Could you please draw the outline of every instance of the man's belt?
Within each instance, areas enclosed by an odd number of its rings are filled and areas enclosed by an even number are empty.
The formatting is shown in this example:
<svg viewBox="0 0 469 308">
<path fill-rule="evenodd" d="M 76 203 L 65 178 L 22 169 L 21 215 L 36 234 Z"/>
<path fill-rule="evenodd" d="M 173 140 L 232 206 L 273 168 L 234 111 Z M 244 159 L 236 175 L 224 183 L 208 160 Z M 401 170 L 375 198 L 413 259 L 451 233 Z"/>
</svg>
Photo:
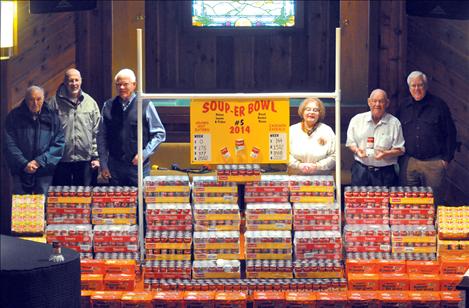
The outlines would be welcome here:
<svg viewBox="0 0 469 308">
<path fill-rule="evenodd" d="M 369 166 L 362 163 L 356 160 L 354 161 L 365 168 L 367 168 L 369 171 L 376 172 L 387 169 L 392 168 L 394 168 L 394 165 L 383 166 L 381 167 L 373 166 Z"/>
</svg>

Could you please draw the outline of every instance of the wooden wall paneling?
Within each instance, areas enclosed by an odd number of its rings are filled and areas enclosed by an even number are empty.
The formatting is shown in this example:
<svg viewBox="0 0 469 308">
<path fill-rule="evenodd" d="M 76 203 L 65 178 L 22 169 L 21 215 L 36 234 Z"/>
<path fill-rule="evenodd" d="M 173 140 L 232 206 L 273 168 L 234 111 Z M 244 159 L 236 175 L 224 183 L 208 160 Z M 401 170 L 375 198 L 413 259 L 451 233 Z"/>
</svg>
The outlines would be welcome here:
<svg viewBox="0 0 469 308">
<path fill-rule="evenodd" d="M 209 36 L 201 38 L 196 37 L 195 45 L 193 50 L 194 66 L 192 67 L 193 71 L 194 87 L 198 89 L 202 92 L 211 90 L 216 88 L 216 76 L 216 55 L 217 49 L 216 36 Z"/>
<path fill-rule="evenodd" d="M 408 27 L 408 34 L 412 39 L 412 44 L 420 50 L 425 52 L 425 55 L 434 57 L 441 61 L 450 70 L 454 70 L 454 72 L 460 75 L 467 80 L 469 80 L 469 54 L 464 54 L 457 49 L 457 46 L 453 46 L 453 48 L 449 48 L 438 39 L 429 35 L 427 31 L 419 26 L 419 24 L 413 22 L 414 19 L 419 17 L 413 17 L 409 18 Z M 432 26 L 431 22 L 426 23 L 426 27 Z"/>
<path fill-rule="evenodd" d="M 291 66 L 291 35 L 274 35 L 271 37 L 271 41 L 270 72 L 270 87 L 274 87 L 276 90 L 275 91 L 286 91 L 290 82 L 292 73 Z"/>
<path fill-rule="evenodd" d="M 145 1 L 141 0 L 135 0 L 133 1 L 112 1 L 112 76 L 114 77 L 117 72 L 124 68 L 129 68 L 133 70 L 138 78 L 137 69 L 137 38 L 136 29 L 140 28 L 145 32 L 145 24 L 144 20 L 145 12 Z M 145 41 L 142 37 L 143 49 L 145 51 Z M 113 86 L 113 95 L 117 94 Z M 145 69 L 143 75 L 143 80 L 145 80 Z M 145 67 L 145 62 L 143 59 L 143 67 Z M 137 82 L 142 82 L 144 81 L 137 80 Z"/>
<path fill-rule="evenodd" d="M 75 56 L 75 30 L 74 26 L 72 13 L 57 13 L 55 14 L 42 14 L 27 18 L 20 17 L 19 20 L 29 21 L 35 24 L 34 27 L 28 27 L 23 24 L 19 24 L 18 43 L 20 47 L 20 54 L 16 57 L 12 58 L 9 65 L 15 69 L 10 72 L 11 87 L 10 108 L 23 99 L 25 89 L 32 84 L 43 86 L 45 82 L 63 73 L 63 69 L 73 65 Z M 47 95 L 54 94 L 58 84 L 49 84 L 45 88 Z M 22 5 L 18 16 L 29 15 L 29 6 Z"/>
<path fill-rule="evenodd" d="M 151 47 L 147 47 L 148 51 L 145 56 L 149 64 L 147 67 L 148 74 L 147 79 L 147 91 L 155 92 L 156 89 L 175 89 L 174 85 L 178 84 L 179 80 L 179 41 L 182 30 L 182 26 L 178 21 L 182 14 L 180 1 L 146 1 L 146 15 L 147 13 L 146 24 L 146 37 L 148 42 L 152 42 Z"/>
<path fill-rule="evenodd" d="M 177 88 L 181 90 L 186 91 L 191 89 L 195 89 L 195 83 L 194 76 L 195 78 L 194 70 L 197 60 L 194 55 L 198 38 L 189 35 L 185 35 L 178 43 L 180 49 L 180 53 L 178 55 L 178 63 L 179 61 L 178 73 L 180 77 L 177 84 Z"/>
<path fill-rule="evenodd" d="M 405 10 L 405 2 L 401 1 L 381 1 L 379 4 L 379 22 L 380 34 L 378 56 L 379 54 L 379 67 L 377 71 L 378 82 L 376 86 L 382 88 L 386 91 L 391 102 L 390 111 L 394 112 L 402 98 L 408 94 L 407 86 L 405 81 L 406 77 L 406 59 Z"/>
<path fill-rule="evenodd" d="M 99 1 L 95 10 L 79 12 L 75 12 L 77 38 L 76 67 L 81 73 L 83 82 L 82 85 L 83 89 L 95 99 L 100 106 L 112 95 L 113 84 L 112 67 L 112 60 L 110 56 L 112 52 L 112 6 L 110 1 Z"/>
<path fill-rule="evenodd" d="M 190 121 L 189 108 L 185 107 L 158 107 L 157 110 L 159 114 L 166 131 L 166 142 L 190 142 Z"/>
<path fill-rule="evenodd" d="M 291 75 L 290 82 L 288 85 L 291 90 L 297 90 L 306 89 L 308 84 L 308 69 L 310 60 L 307 55 L 307 51 L 309 40 L 307 34 L 303 32 L 299 33 L 295 33 L 291 41 Z"/>
<path fill-rule="evenodd" d="M 235 55 L 234 40 L 232 36 L 220 36 L 216 38 L 216 50 L 215 54 L 216 60 L 215 66 L 216 74 L 216 88 L 222 91 L 230 92 L 234 90 L 235 86 L 234 78 L 235 72 Z"/>
<path fill-rule="evenodd" d="M 158 15 L 159 9 L 159 5 L 167 2 L 157 1 L 145 1 L 145 10 L 146 14 L 145 19 L 145 34 L 144 32 L 145 41 L 150 42 L 159 42 L 156 43 L 145 44 L 145 62 L 146 64 L 145 69 L 147 72 L 145 76 L 145 91 L 151 93 L 155 92 L 160 82 L 158 77 L 160 74 L 159 60 L 158 47 L 161 41 L 159 33 Z"/>
<path fill-rule="evenodd" d="M 306 57 L 308 57 L 307 69 L 308 79 L 308 84 L 311 88 L 311 91 L 324 91 L 324 85 L 328 78 L 325 78 L 325 67 L 331 57 L 327 56 L 323 59 L 324 55 L 329 55 L 329 46 L 326 42 L 325 36 L 332 35 L 327 32 L 328 25 L 327 20 L 327 3 L 320 1 L 308 2 L 309 8 L 309 13 L 305 18 L 305 29 L 308 40 L 308 49 L 304 51 Z M 333 56 L 332 59 L 336 59 Z"/>
<path fill-rule="evenodd" d="M 272 35 L 268 34 L 264 35 L 255 36 L 254 41 L 254 79 L 253 90 L 257 91 L 261 91 L 267 92 L 271 83 L 271 73 L 270 75 L 271 67 L 271 43 Z"/>
<path fill-rule="evenodd" d="M 234 67 L 233 70 L 233 75 L 228 75 L 229 71 L 224 73 L 224 78 L 233 79 L 234 87 L 235 92 L 244 92 L 248 89 L 252 91 L 255 83 L 255 70 L 253 69 L 255 64 L 255 46 L 256 36 L 233 36 L 233 49 L 228 56 L 233 53 L 234 57 L 233 62 Z M 224 59 L 226 54 L 218 54 L 218 58 Z"/>
<path fill-rule="evenodd" d="M 451 20 L 439 18 L 409 17 L 410 25 L 421 31 L 433 40 L 437 40 L 445 47 L 462 56 L 468 57 L 469 53 L 469 40 L 468 21 L 460 20 Z"/>
<path fill-rule="evenodd" d="M 369 22 L 368 24 L 369 1 L 359 1 L 345 0 L 340 2 L 340 24 L 342 29 L 341 34 L 342 37 L 341 42 L 341 74 L 342 102 L 345 104 L 350 103 L 359 104 L 363 104 L 368 95 L 368 73 L 369 69 L 368 30 Z"/>
</svg>

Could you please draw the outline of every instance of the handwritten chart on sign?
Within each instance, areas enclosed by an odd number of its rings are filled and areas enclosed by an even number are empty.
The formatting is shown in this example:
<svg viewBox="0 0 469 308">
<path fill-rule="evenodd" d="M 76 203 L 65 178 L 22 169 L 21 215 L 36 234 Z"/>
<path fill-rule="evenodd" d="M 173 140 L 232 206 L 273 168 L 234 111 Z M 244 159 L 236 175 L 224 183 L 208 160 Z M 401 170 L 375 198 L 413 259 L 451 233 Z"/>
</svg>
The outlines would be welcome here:
<svg viewBox="0 0 469 308">
<path fill-rule="evenodd" d="M 289 102 L 287 99 L 231 99 L 217 100 L 197 99 L 191 100 L 190 111 L 191 151 L 191 164 L 228 164 L 261 163 L 287 163 L 288 157 Z"/>
</svg>

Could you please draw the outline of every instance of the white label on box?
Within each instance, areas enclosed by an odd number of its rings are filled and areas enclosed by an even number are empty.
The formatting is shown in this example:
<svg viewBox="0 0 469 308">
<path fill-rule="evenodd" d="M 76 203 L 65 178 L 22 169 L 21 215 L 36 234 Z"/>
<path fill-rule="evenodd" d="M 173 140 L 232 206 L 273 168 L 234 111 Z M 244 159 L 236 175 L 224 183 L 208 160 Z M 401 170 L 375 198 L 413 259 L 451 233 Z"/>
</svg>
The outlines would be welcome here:
<svg viewBox="0 0 469 308">
<path fill-rule="evenodd" d="M 269 156 L 270 160 L 286 160 L 287 158 L 287 137 L 286 133 L 270 133 L 269 140 Z"/>
<path fill-rule="evenodd" d="M 211 134 L 195 134 L 194 137 L 194 149 L 193 147 L 194 155 L 194 161 L 209 161 L 212 159 L 211 156 Z"/>
</svg>

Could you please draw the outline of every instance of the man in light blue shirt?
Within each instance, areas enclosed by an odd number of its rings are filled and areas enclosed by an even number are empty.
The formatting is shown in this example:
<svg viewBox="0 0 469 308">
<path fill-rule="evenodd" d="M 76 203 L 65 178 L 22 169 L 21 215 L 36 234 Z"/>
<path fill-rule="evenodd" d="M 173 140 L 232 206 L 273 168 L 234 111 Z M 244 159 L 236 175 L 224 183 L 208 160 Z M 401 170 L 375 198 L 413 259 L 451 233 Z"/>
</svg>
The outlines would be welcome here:
<svg viewBox="0 0 469 308">
<path fill-rule="evenodd" d="M 134 72 L 129 69 L 123 69 L 115 75 L 115 86 L 119 95 L 106 101 L 103 106 L 97 139 L 98 150 L 101 167 L 101 177 L 105 180 L 109 180 L 110 184 L 124 186 L 129 185 L 134 186 L 138 186 L 138 177 L 137 164 L 138 160 L 137 147 L 137 96 L 135 92 L 136 86 L 136 78 Z M 142 131 L 143 139 L 143 161 L 144 177 L 150 174 L 150 157 L 161 143 L 165 141 L 166 133 L 154 105 L 149 101 L 142 102 L 143 118 L 143 127 Z"/>
</svg>

